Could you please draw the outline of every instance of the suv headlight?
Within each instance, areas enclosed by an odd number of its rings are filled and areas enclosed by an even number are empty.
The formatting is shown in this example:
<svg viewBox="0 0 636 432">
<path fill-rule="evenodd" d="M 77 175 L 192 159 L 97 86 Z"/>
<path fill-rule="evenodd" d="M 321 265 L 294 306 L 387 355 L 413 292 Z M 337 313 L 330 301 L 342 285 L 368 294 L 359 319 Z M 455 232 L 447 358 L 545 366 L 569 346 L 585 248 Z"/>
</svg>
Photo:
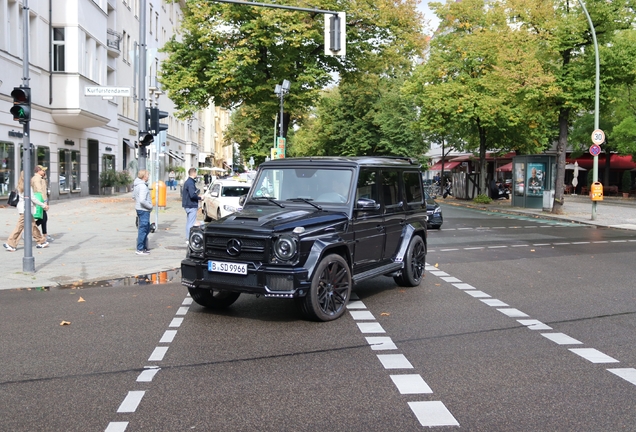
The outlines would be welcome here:
<svg viewBox="0 0 636 432">
<path fill-rule="evenodd" d="M 280 237 L 275 241 L 274 246 L 274 254 L 279 260 L 284 261 L 288 261 L 294 258 L 298 250 L 298 243 L 296 237 L 285 235 Z"/>
<path fill-rule="evenodd" d="M 438 207 L 434 209 L 434 213 L 441 213 L 442 210 L 441 207 Z"/>
<path fill-rule="evenodd" d="M 199 253 L 203 251 L 204 249 L 204 240 L 203 233 L 199 231 L 194 231 L 190 233 L 189 242 L 189 246 L 192 251 Z"/>
<path fill-rule="evenodd" d="M 228 212 L 233 213 L 238 211 L 242 208 L 240 207 L 236 207 L 231 205 L 225 204 L 224 206 L 223 204 L 223 209 Z"/>
</svg>

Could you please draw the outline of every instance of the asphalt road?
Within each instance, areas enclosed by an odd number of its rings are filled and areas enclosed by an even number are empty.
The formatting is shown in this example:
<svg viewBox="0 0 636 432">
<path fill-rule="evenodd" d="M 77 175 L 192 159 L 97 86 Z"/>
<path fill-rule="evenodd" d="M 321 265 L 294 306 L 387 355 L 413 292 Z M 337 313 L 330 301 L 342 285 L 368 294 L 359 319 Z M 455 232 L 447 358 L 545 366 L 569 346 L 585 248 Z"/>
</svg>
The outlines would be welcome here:
<svg viewBox="0 0 636 432">
<path fill-rule="evenodd" d="M 0 291 L 1 334 L 0 367 L 0 431 L 254 431 L 412 431 L 427 430 L 514 431 L 626 431 L 636 430 L 636 345 L 633 259 L 636 246 L 634 232 L 608 229 L 444 206 L 445 223 L 440 231 L 430 231 L 426 278 L 418 288 L 397 288 L 391 278 L 378 278 L 355 288 L 359 300 L 350 303 L 350 314 L 332 323 L 303 322 L 291 301 L 242 296 L 227 312 L 213 313 L 191 303 L 186 290 L 175 281 L 157 285 L 97 286 L 83 289 L 15 290 Z"/>
</svg>

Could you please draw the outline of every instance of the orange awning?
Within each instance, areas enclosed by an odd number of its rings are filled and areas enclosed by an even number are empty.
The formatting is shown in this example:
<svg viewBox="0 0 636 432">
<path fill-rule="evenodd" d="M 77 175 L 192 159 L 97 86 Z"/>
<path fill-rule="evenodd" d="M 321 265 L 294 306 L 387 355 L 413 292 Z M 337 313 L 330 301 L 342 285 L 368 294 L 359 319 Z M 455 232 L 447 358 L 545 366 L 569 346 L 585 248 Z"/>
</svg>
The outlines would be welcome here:
<svg viewBox="0 0 636 432">
<path fill-rule="evenodd" d="M 449 171 L 458 166 L 461 162 L 457 161 L 448 161 L 444 163 L 444 171 Z M 430 167 L 428 171 L 441 171 L 442 169 L 442 164 L 441 162 L 437 162 L 437 163 Z"/>
</svg>

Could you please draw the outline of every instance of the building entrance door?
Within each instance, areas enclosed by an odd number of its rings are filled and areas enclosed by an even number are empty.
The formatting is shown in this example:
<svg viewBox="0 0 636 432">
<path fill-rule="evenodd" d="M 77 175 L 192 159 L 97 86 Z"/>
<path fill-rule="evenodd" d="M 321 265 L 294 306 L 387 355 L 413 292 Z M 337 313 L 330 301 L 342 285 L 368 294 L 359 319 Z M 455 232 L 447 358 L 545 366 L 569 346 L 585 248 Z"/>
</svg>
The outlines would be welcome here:
<svg viewBox="0 0 636 432">
<path fill-rule="evenodd" d="M 99 195 L 100 192 L 99 187 L 99 145 L 98 141 L 89 139 L 88 142 L 88 172 L 89 194 L 92 195 Z"/>
</svg>

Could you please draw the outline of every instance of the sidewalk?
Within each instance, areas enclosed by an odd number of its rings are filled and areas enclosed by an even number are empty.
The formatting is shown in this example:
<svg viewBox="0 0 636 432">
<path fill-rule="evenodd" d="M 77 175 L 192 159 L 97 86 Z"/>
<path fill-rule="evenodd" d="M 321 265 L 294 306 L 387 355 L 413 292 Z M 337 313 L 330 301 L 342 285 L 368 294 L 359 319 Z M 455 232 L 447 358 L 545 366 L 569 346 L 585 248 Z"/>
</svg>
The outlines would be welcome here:
<svg viewBox="0 0 636 432">
<path fill-rule="evenodd" d="M 185 232 L 186 215 L 182 207 L 179 190 L 167 190 L 167 206 L 158 210 L 158 229 L 149 235 L 150 256 L 135 255 L 137 231 L 135 224 L 136 214 L 131 193 L 108 196 L 93 196 L 70 200 L 52 201 L 48 213 L 48 234 L 53 238 L 48 248 L 37 249 L 33 243 L 32 254 L 35 259 L 35 273 L 23 273 L 24 245 L 21 241 L 16 252 L 1 251 L 0 272 L 3 276 L 0 285 L 0 289 L 47 287 L 66 285 L 85 285 L 92 282 L 145 275 L 178 268 L 186 253 Z M 15 207 L 4 206 L 0 211 L 0 242 L 5 243 L 19 218 Z M 151 222 L 155 222 L 155 210 L 151 214 Z"/>
<path fill-rule="evenodd" d="M 592 221 L 592 202 L 587 195 L 565 195 L 564 215 L 557 215 L 541 209 L 520 208 L 511 206 L 511 200 L 497 200 L 487 205 L 476 204 L 471 201 L 456 200 L 453 198 L 437 199 L 438 203 L 468 207 L 483 210 L 514 214 L 525 215 L 538 218 L 574 222 L 602 227 L 608 227 L 629 230 L 636 230 L 636 199 L 632 198 L 606 197 L 601 201 L 597 201 L 596 219 Z"/>
<path fill-rule="evenodd" d="M 53 239 L 47 249 L 32 249 L 35 260 L 35 273 L 22 273 L 24 250 L 22 242 L 16 252 L 1 251 L 0 271 L 3 276 L 0 289 L 48 287 L 73 285 L 80 286 L 95 282 L 127 278 L 180 268 L 180 262 L 185 256 L 185 213 L 182 208 L 179 191 L 167 190 L 167 206 L 159 211 L 158 230 L 149 237 L 150 256 L 139 256 L 135 254 L 136 235 L 134 203 L 130 193 L 111 196 L 92 196 L 72 200 L 52 201 L 49 214 L 48 230 Z M 525 215 L 538 218 L 562 220 L 606 227 L 636 230 L 636 200 L 607 197 L 597 205 L 597 220 L 591 221 L 592 204 L 587 196 L 566 196 L 565 215 L 556 215 L 537 209 L 512 208 L 509 200 L 500 200 L 487 205 L 480 205 L 451 198 L 437 200 L 444 205 L 456 205 L 491 211 Z M 15 207 L 0 208 L 0 240 L 4 243 L 15 226 L 18 216 Z M 155 222 L 155 211 L 151 215 L 151 222 Z"/>
</svg>

